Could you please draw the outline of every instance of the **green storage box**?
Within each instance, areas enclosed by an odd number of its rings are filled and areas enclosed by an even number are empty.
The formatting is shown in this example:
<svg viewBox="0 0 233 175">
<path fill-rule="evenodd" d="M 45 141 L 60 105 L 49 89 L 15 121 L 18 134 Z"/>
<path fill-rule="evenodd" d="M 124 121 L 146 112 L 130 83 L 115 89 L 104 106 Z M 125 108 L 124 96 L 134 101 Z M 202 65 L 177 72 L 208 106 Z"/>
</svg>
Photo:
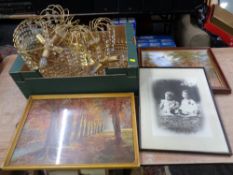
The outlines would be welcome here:
<svg viewBox="0 0 233 175">
<path fill-rule="evenodd" d="M 24 71 L 23 68 L 25 64 L 20 56 L 17 57 L 10 71 L 11 76 L 26 98 L 27 98 L 31 95 L 48 94 L 61 94 L 84 93 L 112 92 L 133 92 L 138 93 L 138 62 L 136 45 L 134 41 L 134 33 L 132 25 L 126 24 L 125 30 L 127 39 L 128 51 L 128 68 L 112 68 L 106 69 L 106 75 L 102 76 L 82 77 L 58 78 L 43 78 L 38 71 Z"/>
</svg>

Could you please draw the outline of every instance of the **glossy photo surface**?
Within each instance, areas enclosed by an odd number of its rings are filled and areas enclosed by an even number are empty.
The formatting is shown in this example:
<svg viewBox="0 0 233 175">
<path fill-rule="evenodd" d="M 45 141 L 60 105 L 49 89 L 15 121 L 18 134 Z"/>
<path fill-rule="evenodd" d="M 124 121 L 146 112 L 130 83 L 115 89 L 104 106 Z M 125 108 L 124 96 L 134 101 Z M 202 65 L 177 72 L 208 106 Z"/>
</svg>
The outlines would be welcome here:
<svg viewBox="0 0 233 175">
<path fill-rule="evenodd" d="M 32 166 L 39 165 L 43 166 L 52 165 L 83 165 L 87 164 L 91 166 L 99 164 L 134 164 L 137 157 L 135 147 L 136 141 L 134 137 L 135 128 L 134 121 L 135 123 L 134 103 L 131 95 L 127 95 L 96 97 L 84 96 L 75 98 L 47 99 L 33 99 L 29 110 L 26 115 L 26 119 L 22 130 L 11 158 L 9 162 L 9 166 Z"/>
</svg>

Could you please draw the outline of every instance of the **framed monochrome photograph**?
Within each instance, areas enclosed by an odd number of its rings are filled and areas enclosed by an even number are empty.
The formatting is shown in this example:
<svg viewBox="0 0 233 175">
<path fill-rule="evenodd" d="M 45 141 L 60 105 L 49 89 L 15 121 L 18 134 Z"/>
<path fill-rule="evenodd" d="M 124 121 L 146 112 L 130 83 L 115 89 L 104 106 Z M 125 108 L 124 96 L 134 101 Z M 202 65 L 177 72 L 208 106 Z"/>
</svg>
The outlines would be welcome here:
<svg viewBox="0 0 233 175">
<path fill-rule="evenodd" d="M 231 153 L 221 120 L 211 92 L 208 83 L 205 73 L 204 68 L 140 68 L 140 141 L 141 149 L 146 150 L 186 151 L 191 152 L 213 153 L 220 154 L 229 154 Z"/>
<path fill-rule="evenodd" d="M 4 163 L 3 168 L 7 170 L 42 169 L 67 169 L 90 168 L 130 168 L 139 166 L 139 156 L 135 108 L 134 93 L 110 93 L 108 94 L 91 94 L 69 95 L 45 95 L 31 96 L 28 103 L 22 118 L 17 128 L 17 132 L 15 136 Z"/>
<path fill-rule="evenodd" d="M 231 93 L 231 89 L 218 63 L 215 57 L 210 48 L 196 48 L 192 49 L 184 48 L 140 48 L 139 51 L 140 59 L 140 63 L 141 67 L 204 67 L 206 70 L 207 76 L 214 93 Z"/>
</svg>

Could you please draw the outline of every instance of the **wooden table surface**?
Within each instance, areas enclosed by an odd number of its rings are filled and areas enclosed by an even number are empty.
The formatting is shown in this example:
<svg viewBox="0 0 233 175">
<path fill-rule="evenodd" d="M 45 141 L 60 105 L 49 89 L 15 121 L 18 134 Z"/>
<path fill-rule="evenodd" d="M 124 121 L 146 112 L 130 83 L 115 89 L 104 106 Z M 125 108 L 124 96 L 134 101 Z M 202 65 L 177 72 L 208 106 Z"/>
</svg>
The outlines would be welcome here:
<svg viewBox="0 0 233 175">
<path fill-rule="evenodd" d="M 2 164 L 4 159 L 6 155 L 7 150 L 9 146 L 13 135 L 15 131 L 16 127 L 15 127 L 20 118 L 22 114 L 26 104 L 26 100 L 25 98 L 14 82 L 9 75 L 9 70 L 17 55 L 13 55 L 6 58 L 2 64 L 1 62 L 2 71 L 0 74 L 0 167 L 2 167 Z"/>
<path fill-rule="evenodd" d="M 9 75 L 9 70 L 17 55 L 13 55 L 6 58 L 2 64 L 1 62 L 2 71 L 0 74 L 0 98 L 1 96 L 0 105 L 0 169 L 6 154 L 7 150 L 11 142 L 13 135 L 15 131 L 15 127 L 21 116 L 23 112 L 24 108 L 26 104 L 26 100 L 14 82 Z M 210 155 L 204 154 L 177 153 L 160 152 L 140 152 L 141 160 L 142 165 L 176 164 L 215 163 L 233 163 L 233 156 Z M 215 95 L 216 100 L 223 123 L 232 149 L 233 151 L 233 94 L 228 95 Z M 213 53 L 214 53 L 225 75 L 228 80 L 229 85 L 233 88 L 233 48 L 221 48 L 219 49 L 213 49 Z"/>
</svg>

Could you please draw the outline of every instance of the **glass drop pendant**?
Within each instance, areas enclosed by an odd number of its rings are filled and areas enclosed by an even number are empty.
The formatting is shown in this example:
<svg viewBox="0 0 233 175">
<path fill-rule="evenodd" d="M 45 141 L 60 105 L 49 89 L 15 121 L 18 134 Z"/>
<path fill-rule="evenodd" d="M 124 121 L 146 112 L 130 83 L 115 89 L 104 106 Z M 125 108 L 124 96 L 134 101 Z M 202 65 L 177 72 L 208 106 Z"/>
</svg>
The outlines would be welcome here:
<svg viewBox="0 0 233 175">
<path fill-rule="evenodd" d="M 47 65 L 47 58 L 43 57 L 40 58 L 39 67 L 41 68 L 45 68 Z"/>
</svg>

